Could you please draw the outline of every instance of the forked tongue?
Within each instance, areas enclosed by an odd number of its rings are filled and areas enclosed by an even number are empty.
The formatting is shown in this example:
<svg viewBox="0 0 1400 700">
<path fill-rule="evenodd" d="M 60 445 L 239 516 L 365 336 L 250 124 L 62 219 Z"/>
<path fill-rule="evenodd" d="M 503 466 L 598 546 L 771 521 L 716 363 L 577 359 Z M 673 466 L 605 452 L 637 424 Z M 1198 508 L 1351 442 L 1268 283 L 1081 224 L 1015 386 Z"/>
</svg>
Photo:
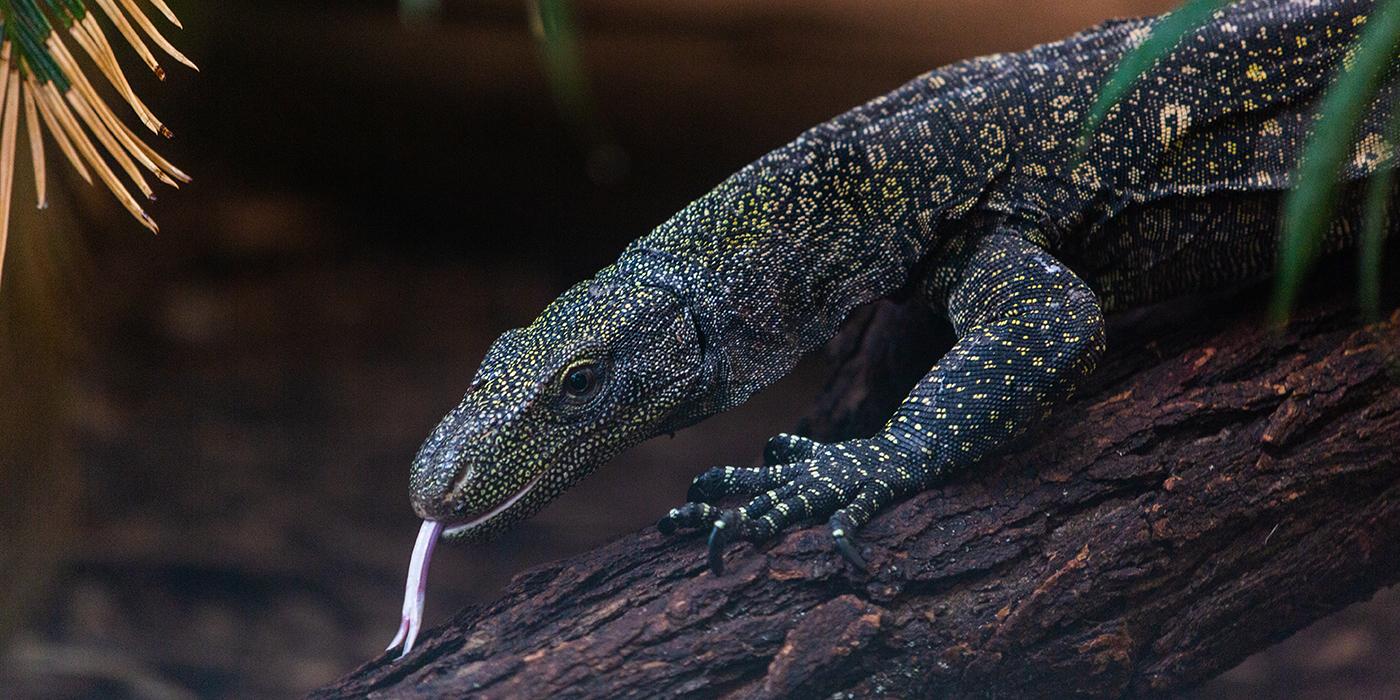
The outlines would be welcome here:
<svg viewBox="0 0 1400 700">
<path fill-rule="evenodd" d="M 385 650 L 390 651 L 402 642 L 403 646 L 402 652 L 398 658 L 402 658 L 410 652 L 420 630 L 425 596 L 428 567 L 435 546 L 444 526 L 441 521 L 425 520 L 421 527 L 412 554 L 406 584 L 401 623 L 396 635 Z"/>
</svg>

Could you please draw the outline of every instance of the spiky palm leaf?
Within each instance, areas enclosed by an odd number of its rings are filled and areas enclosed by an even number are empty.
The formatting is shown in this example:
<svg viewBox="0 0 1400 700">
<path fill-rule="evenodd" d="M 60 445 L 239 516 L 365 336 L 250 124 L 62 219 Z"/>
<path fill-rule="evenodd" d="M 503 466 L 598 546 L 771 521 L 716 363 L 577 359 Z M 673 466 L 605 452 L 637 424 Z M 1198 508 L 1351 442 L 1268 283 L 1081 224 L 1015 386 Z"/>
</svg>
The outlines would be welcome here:
<svg viewBox="0 0 1400 700">
<path fill-rule="evenodd" d="M 15 171 L 17 133 L 22 121 L 27 128 L 39 208 L 46 206 L 44 137 L 45 131 L 81 177 L 91 184 L 93 172 L 135 218 L 154 233 L 158 228 L 117 174 L 118 169 L 142 196 L 153 199 L 153 191 L 142 170 L 173 188 L 190 179 L 130 130 L 90 81 L 68 41 L 80 49 L 149 130 L 168 138 L 172 134 L 136 95 L 118 63 L 115 52 L 98 17 L 103 15 L 161 81 L 166 76 L 147 41 L 180 63 L 199 70 L 164 37 L 136 0 L 0 0 L 0 176 L 0 271 L 3 267 Z M 148 0 L 175 27 L 182 26 L 164 0 Z"/>
<path fill-rule="evenodd" d="M 1315 261 L 1316 253 L 1334 216 L 1341 168 L 1369 105 L 1376 99 L 1386 72 L 1395 68 L 1400 41 L 1400 0 L 1377 0 L 1372 16 L 1319 104 L 1317 126 L 1302 151 L 1293 189 L 1285 200 L 1271 317 L 1276 324 L 1286 322 L 1304 277 Z M 1235 0 L 1186 0 L 1178 9 L 1155 24 L 1148 38 L 1125 55 L 1098 95 L 1084 122 L 1084 144 L 1117 102 L 1155 63 L 1173 50 L 1181 40 L 1210 20 L 1216 11 Z M 1393 163 L 1379 170 L 1369 183 L 1364 203 L 1358 282 L 1361 307 L 1373 318 L 1378 306 L 1381 253 L 1390 206 Z M 1400 136 L 1400 105 L 1396 105 L 1387 137 L 1389 159 Z"/>
</svg>

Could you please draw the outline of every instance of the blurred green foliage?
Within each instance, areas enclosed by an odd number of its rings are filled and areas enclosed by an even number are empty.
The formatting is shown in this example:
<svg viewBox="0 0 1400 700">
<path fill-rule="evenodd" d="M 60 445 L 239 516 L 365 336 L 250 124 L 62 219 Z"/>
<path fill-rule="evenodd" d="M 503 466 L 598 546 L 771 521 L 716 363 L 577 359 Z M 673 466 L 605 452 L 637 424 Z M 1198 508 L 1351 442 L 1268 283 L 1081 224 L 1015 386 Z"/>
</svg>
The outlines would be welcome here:
<svg viewBox="0 0 1400 700">
<path fill-rule="evenodd" d="M 406 22 L 414 22 L 430 20 L 437 17 L 441 10 L 441 0 L 399 0 L 399 16 Z"/>
</svg>

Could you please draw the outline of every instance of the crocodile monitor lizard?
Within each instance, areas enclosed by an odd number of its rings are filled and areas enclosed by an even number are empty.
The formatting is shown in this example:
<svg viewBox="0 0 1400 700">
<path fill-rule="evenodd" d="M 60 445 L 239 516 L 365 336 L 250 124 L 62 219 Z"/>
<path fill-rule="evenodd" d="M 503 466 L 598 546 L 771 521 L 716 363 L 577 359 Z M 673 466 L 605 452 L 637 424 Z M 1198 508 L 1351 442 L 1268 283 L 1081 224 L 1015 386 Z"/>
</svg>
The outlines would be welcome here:
<svg viewBox="0 0 1400 700">
<path fill-rule="evenodd" d="M 415 457 L 410 485 L 414 510 L 425 520 L 413 560 L 399 636 L 406 653 L 418 631 L 427 559 L 437 538 L 484 538 L 533 513 L 585 475 L 631 445 L 737 406 L 828 340 L 855 308 L 884 297 L 912 294 L 947 315 L 958 338 L 875 435 L 830 444 L 785 434 L 768 441 L 764 467 L 714 467 L 695 478 L 686 502 L 662 517 L 659 529 L 709 528 L 709 566 L 721 573 L 726 542 L 766 540 L 795 522 L 826 517 L 834 547 L 856 567 L 865 565 L 853 537 L 882 507 L 978 463 L 1066 399 L 1104 351 L 1103 313 L 1259 276 L 1273 263 L 1279 205 L 1313 121 L 1313 107 L 1372 8 L 1367 0 L 1245 0 L 1225 8 L 1154 67 L 1105 119 L 1080 158 L 1075 153 L 1084 115 L 1119 58 L 1148 35 L 1153 19 L 1111 21 L 1051 45 L 960 62 L 931 72 L 809 130 L 739 171 L 624 250 L 617 262 L 563 293 L 528 327 L 507 331 L 491 346 L 460 404 L 441 421 Z M 1354 182 L 1386 164 L 1391 149 L 1381 136 L 1388 114 L 1378 105 L 1365 119 L 1343 176 Z M 1348 246 L 1358 221 L 1353 196 L 1327 237 L 1328 250 Z M 737 495 L 748 502 L 723 510 L 713 503 Z M 1375 104 L 1388 106 L 1392 85 L 1386 84 Z"/>
</svg>

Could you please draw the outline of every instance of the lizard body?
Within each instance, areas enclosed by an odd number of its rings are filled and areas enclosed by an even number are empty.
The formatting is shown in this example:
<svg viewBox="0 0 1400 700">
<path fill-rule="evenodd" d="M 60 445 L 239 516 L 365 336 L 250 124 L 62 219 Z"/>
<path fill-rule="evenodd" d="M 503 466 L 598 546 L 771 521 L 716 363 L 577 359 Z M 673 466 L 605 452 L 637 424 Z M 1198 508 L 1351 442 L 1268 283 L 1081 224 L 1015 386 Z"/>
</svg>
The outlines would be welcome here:
<svg viewBox="0 0 1400 700">
<path fill-rule="evenodd" d="M 415 459 L 410 489 L 416 512 L 454 538 L 483 538 L 528 515 L 626 447 L 732 407 L 790 371 L 802 356 L 828 340 L 854 308 L 881 298 L 913 293 L 947 314 L 959 340 L 914 388 L 878 435 L 829 444 L 784 434 L 769 441 L 762 467 L 715 467 L 696 478 L 686 503 L 661 518 L 661 529 L 710 527 L 710 566 L 721 571 L 723 546 L 736 538 L 761 542 L 795 521 L 827 517 L 835 546 L 852 562 L 864 566 L 851 536 L 884 506 L 973 464 L 1002 446 L 1067 397 L 1104 351 L 1103 313 L 1256 276 L 1273 262 L 1278 206 L 1312 122 L 1312 108 L 1372 8 L 1366 0 L 1245 0 L 1221 11 L 1149 72 L 1109 115 L 1078 162 L 1073 156 L 1084 115 L 1124 51 L 1146 38 L 1152 19 L 1115 21 L 1025 52 L 978 58 L 935 70 L 806 132 L 746 167 L 626 249 L 617 262 L 562 294 L 531 326 L 506 332 L 489 350 L 463 401 L 432 433 Z M 1366 119 L 1344 177 L 1355 181 L 1388 164 L 1390 146 L 1379 136 L 1389 115 L 1377 106 Z M 1349 244 L 1357 207 L 1346 205 L 1326 244 L 1329 250 Z M 750 501 L 722 511 L 714 502 L 740 494 Z M 1388 105 L 1393 89 L 1387 84 L 1376 104 Z"/>
</svg>

